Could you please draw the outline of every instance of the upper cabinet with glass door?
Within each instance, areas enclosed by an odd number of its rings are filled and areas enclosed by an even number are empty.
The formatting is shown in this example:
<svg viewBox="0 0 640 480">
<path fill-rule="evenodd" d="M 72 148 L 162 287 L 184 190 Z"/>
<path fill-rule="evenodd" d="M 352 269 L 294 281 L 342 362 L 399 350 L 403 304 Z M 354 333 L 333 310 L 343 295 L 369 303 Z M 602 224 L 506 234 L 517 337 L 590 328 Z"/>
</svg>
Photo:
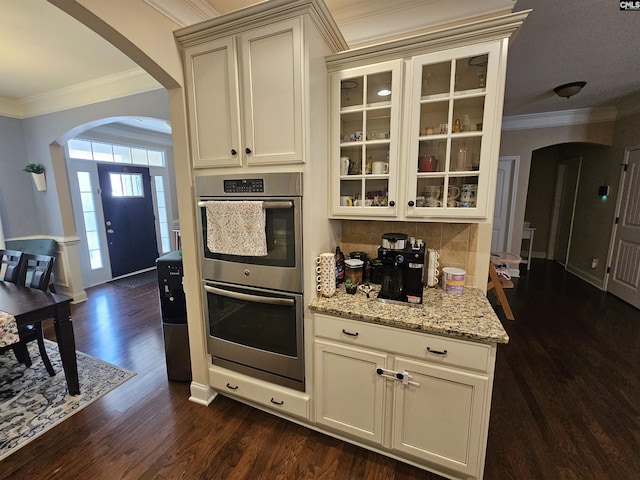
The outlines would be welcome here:
<svg viewBox="0 0 640 480">
<path fill-rule="evenodd" d="M 489 193 L 492 158 L 496 147 L 493 143 L 496 118 L 501 102 L 497 102 L 499 44 L 495 43 L 478 45 L 418 56 L 412 58 L 411 112 L 407 183 L 407 217 L 486 217 L 489 200 L 493 195 Z"/>
<path fill-rule="evenodd" d="M 332 75 L 333 121 L 332 125 L 331 186 L 331 212 L 338 215 L 396 215 L 399 164 L 398 157 L 399 117 L 402 82 L 401 78 L 402 61 L 398 60 L 369 66 L 343 70 Z"/>
</svg>

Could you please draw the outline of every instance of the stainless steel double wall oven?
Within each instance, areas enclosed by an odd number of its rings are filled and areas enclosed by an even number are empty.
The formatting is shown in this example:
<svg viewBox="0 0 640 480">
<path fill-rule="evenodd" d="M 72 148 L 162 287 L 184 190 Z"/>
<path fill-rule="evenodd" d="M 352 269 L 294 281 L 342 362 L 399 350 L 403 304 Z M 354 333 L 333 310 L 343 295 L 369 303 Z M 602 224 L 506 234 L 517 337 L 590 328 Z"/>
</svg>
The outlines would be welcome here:
<svg viewBox="0 0 640 480">
<path fill-rule="evenodd" d="M 199 215 L 200 246 L 208 331 L 208 352 L 212 357 L 213 364 L 288 387 L 304 391 L 303 319 L 302 224 L 302 173 L 274 173 L 225 176 L 196 176 L 196 192 Z M 239 201 L 261 201 L 265 212 L 267 256 L 243 256 L 210 252 L 207 243 L 207 201 Z"/>
</svg>

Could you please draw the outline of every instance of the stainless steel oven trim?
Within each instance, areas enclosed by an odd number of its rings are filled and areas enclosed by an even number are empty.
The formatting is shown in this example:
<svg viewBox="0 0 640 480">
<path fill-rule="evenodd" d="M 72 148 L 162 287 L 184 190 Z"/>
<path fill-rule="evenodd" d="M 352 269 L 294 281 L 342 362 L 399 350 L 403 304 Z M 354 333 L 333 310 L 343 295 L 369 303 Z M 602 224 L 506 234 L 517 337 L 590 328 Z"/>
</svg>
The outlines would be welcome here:
<svg viewBox="0 0 640 480">
<path fill-rule="evenodd" d="M 265 289 L 208 281 L 203 281 L 203 288 L 205 292 L 205 312 L 208 312 L 208 299 L 206 292 L 230 297 L 235 294 L 246 295 L 242 293 L 226 290 L 226 288 L 241 288 L 245 290 L 256 292 L 256 296 L 245 295 L 250 298 L 241 300 L 262 302 L 254 299 L 266 298 L 259 293 L 264 292 L 290 298 L 273 298 L 277 300 L 283 300 L 295 303 L 296 313 L 296 357 L 292 357 L 273 352 L 266 351 L 211 336 L 210 331 L 210 320 L 207 313 L 206 317 L 207 329 L 207 342 L 208 352 L 212 358 L 212 363 L 235 371 L 300 390 L 304 392 L 304 352 L 303 348 L 304 336 L 304 311 L 302 294 L 271 291 Z M 233 355 L 240 348 L 243 352 L 242 357 L 246 359 L 243 364 L 234 360 Z"/>
<path fill-rule="evenodd" d="M 197 216 L 199 247 L 203 279 L 210 280 L 217 280 L 241 286 L 245 285 L 281 291 L 303 293 L 302 236 L 302 197 L 294 197 L 289 200 L 283 200 L 271 197 L 263 198 L 264 203 L 292 203 L 294 210 L 294 267 L 288 267 L 261 265 L 249 263 L 228 261 L 220 259 L 207 258 L 204 251 L 205 247 L 204 240 L 202 212 L 198 212 Z M 203 204 L 208 200 L 232 200 L 234 198 L 199 196 L 198 205 Z M 245 198 L 240 200 L 252 201 L 257 198 Z M 207 207 L 198 206 L 199 210 Z"/>
<path fill-rule="evenodd" d="M 295 207 L 293 201 L 263 201 L 263 209 L 286 209 Z M 200 201 L 196 204 L 201 208 L 207 206 L 207 201 Z M 252 200 L 240 199 L 235 199 L 235 201 L 250 201 Z M 232 201 L 232 199 L 224 198 L 225 201 Z"/>
<path fill-rule="evenodd" d="M 205 284 L 204 289 L 208 292 L 231 298 L 252 302 L 276 305 L 287 305 L 291 306 L 295 304 L 295 300 L 291 299 L 269 297 L 245 294 L 226 290 L 210 286 Z"/>
</svg>

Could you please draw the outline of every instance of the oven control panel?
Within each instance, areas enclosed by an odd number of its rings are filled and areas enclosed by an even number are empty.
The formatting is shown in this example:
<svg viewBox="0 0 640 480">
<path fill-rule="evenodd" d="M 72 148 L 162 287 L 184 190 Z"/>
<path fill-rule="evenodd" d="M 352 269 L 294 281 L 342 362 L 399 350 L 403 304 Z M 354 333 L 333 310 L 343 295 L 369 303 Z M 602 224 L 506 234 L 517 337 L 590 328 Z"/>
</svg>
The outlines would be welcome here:
<svg viewBox="0 0 640 480">
<path fill-rule="evenodd" d="M 264 193 L 264 179 L 260 178 L 261 179 L 236 179 L 224 180 L 224 193 Z"/>
</svg>

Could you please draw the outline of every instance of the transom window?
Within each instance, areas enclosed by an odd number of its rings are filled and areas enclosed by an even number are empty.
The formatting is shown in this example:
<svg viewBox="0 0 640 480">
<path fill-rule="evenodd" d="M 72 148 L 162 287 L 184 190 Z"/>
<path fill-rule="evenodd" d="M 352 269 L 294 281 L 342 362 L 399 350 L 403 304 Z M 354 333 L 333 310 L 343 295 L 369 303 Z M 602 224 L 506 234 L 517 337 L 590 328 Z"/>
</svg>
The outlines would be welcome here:
<svg viewBox="0 0 640 480">
<path fill-rule="evenodd" d="M 165 167 L 165 151 L 150 149 L 87 140 L 73 139 L 67 142 L 70 157 L 75 159 L 126 164 L 160 167 Z"/>
</svg>

